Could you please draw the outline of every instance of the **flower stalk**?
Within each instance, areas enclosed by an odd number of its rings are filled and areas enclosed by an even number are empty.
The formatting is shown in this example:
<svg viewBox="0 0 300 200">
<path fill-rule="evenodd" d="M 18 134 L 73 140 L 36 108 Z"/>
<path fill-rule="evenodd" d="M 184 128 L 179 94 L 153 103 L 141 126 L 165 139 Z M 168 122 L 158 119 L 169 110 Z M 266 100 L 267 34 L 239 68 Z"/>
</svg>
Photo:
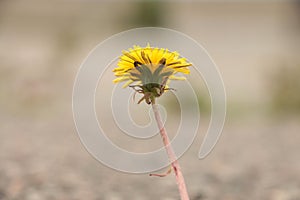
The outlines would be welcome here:
<svg viewBox="0 0 300 200">
<path fill-rule="evenodd" d="M 169 136 L 168 138 L 167 132 L 163 124 L 159 110 L 158 106 L 155 102 L 152 102 L 152 107 L 155 117 L 158 127 L 159 128 L 161 137 L 162 137 L 165 148 L 170 162 L 171 162 L 171 166 L 175 174 L 176 181 L 178 188 L 180 194 L 181 200 L 189 200 L 189 198 L 185 182 L 180 166 L 173 149 L 170 143 Z"/>
</svg>

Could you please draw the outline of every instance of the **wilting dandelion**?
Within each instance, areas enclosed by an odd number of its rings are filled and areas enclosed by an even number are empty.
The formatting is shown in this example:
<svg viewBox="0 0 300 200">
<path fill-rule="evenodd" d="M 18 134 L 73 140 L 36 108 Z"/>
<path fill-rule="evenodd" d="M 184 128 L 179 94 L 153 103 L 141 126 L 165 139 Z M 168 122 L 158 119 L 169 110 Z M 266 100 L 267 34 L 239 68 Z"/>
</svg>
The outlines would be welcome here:
<svg viewBox="0 0 300 200">
<path fill-rule="evenodd" d="M 180 194 L 182 200 L 186 200 L 189 199 L 182 173 L 175 154 L 170 143 L 167 133 L 162 122 L 159 110 L 155 101 L 155 99 L 161 96 L 166 91 L 171 89 L 168 85 L 171 80 L 185 80 L 186 77 L 178 76 L 178 73 L 189 74 L 190 72 L 188 67 L 192 65 L 184 58 L 179 56 L 178 52 L 172 52 L 167 49 L 150 47 L 149 43 L 146 47 L 135 46 L 127 51 L 123 51 L 118 63 L 118 67 L 113 70 L 114 73 L 117 78 L 113 81 L 114 83 L 125 82 L 123 86 L 124 88 L 128 86 L 133 88 L 137 92 L 143 94 L 143 97 L 137 103 L 141 103 L 144 99 L 147 104 L 152 104 L 152 106 L 154 113 L 160 132 L 162 138 L 173 170 L 174 171 Z M 155 176 L 164 176 L 171 172 L 171 169 L 165 174 L 149 174 Z"/>
</svg>

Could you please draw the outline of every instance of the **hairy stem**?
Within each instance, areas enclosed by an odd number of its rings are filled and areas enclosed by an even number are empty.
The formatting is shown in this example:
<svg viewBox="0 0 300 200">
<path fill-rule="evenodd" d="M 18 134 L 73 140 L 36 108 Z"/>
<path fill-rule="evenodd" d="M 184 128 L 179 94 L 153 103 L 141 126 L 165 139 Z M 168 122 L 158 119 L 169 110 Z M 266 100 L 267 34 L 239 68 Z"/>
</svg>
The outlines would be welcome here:
<svg viewBox="0 0 300 200">
<path fill-rule="evenodd" d="M 163 140 L 164 145 L 166 150 L 174 172 L 178 188 L 180 194 L 181 200 L 189 200 L 189 196 L 188 195 L 187 190 L 182 172 L 175 154 L 173 149 L 171 145 L 170 146 L 170 141 L 165 128 L 164 127 L 159 110 L 157 104 L 155 104 L 155 101 L 152 101 L 152 107 L 159 130 L 160 128 L 160 133 Z"/>
</svg>

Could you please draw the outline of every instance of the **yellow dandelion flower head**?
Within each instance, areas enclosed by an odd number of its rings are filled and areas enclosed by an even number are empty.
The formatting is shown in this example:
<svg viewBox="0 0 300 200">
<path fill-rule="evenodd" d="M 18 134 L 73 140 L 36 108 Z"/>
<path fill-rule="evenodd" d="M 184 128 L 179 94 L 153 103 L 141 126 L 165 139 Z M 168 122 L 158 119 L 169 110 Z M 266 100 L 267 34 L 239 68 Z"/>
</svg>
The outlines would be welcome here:
<svg viewBox="0 0 300 200">
<path fill-rule="evenodd" d="M 118 67 L 113 70 L 114 74 L 118 77 L 113 81 L 114 83 L 126 81 L 126 83 L 122 87 L 126 87 L 134 82 L 144 85 L 149 83 L 153 83 L 162 84 L 169 80 L 186 80 L 182 77 L 175 76 L 176 73 L 180 73 L 189 74 L 190 72 L 188 67 L 192 65 L 191 63 L 187 62 L 185 58 L 180 57 L 177 52 L 171 52 L 167 49 L 150 47 L 149 43 L 147 46 L 143 48 L 139 46 L 135 46 L 127 51 L 123 51 L 118 63 Z"/>
<path fill-rule="evenodd" d="M 145 100 L 147 104 L 154 103 L 156 97 L 160 96 L 167 90 L 171 89 L 167 87 L 170 80 L 185 80 L 185 77 L 176 76 L 177 73 L 189 74 L 190 72 L 188 67 L 192 65 L 191 63 L 187 62 L 185 58 L 180 57 L 177 52 L 171 52 L 167 49 L 150 47 L 149 43 L 147 46 L 143 48 L 139 46 L 135 46 L 127 51 L 123 51 L 118 63 L 118 67 L 113 70 L 114 73 L 117 78 L 112 81 L 115 83 L 126 81 L 123 87 L 132 87 L 136 92 L 144 94 L 143 98 L 138 102 Z M 134 82 L 135 82 L 135 85 L 129 85 Z"/>
</svg>

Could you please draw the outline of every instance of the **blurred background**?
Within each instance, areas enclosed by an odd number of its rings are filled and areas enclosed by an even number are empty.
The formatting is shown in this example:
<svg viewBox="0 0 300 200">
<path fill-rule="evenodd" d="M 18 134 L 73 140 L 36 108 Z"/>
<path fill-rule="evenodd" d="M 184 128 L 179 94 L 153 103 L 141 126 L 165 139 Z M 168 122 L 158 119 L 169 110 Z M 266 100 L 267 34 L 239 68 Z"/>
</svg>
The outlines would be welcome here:
<svg viewBox="0 0 300 200">
<path fill-rule="evenodd" d="M 103 166 L 89 155 L 78 138 L 72 116 L 72 88 L 78 68 L 87 55 L 97 44 L 113 34 L 132 28 L 146 26 L 157 26 L 175 29 L 189 35 L 203 45 L 218 66 L 223 77 L 227 93 L 228 105 L 227 119 L 222 136 L 213 152 L 203 160 L 198 160 L 197 154 L 209 122 L 210 112 L 209 96 L 205 88 L 198 92 L 200 108 L 203 112 L 199 133 L 193 145 L 180 160 L 190 195 L 193 200 L 215 200 L 219 199 L 234 200 L 254 199 L 275 200 L 296 200 L 300 199 L 300 74 L 300 1 L 239 0 L 233 1 L 218 0 L 212 1 L 108 1 L 58 0 L 54 1 L 34 0 L 0 0 L 0 199 L 27 200 L 52 199 L 63 200 L 67 199 L 116 200 L 129 199 L 136 200 L 161 199 L 165 200 L 179 199 L 173 175 L 163 178 L 153 178 L 146 174 L 136 175 L 121 173 Z M 119 143 L 125 147 L 127 143 Z"/>
</svg>

